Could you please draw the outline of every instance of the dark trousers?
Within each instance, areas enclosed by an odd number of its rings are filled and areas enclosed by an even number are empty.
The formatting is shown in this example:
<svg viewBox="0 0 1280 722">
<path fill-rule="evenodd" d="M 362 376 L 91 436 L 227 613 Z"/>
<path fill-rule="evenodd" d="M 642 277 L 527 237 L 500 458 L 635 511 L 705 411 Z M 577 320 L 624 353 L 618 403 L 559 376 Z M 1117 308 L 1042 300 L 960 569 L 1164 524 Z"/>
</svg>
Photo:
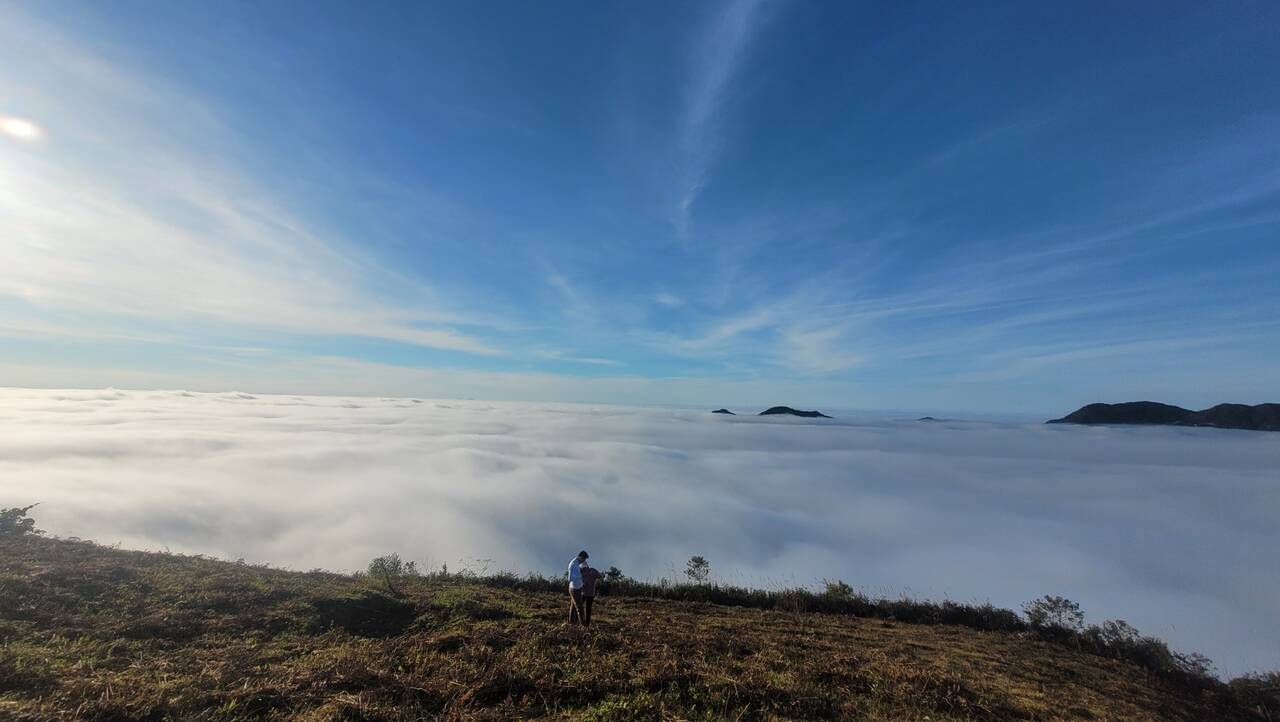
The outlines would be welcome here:
<svg viewBox="0 0 1280 722">
<path fill-rule="evenodd" d="M 578 624 L 580 620 L 585 620 L 587 616 L 583 602 L 583 595 L 581 589 L 570 589 L 571 603 L 569 617 L 569 624 L 574 625 Z"/>
<path fill-rule="evenodd" d="M 582 599 L 583 603 L 582 621 L 584 625 L 590 625 L 591 621 L 593 604 L 594 600 L 594 595 L 584 595 Z"/>
</svg>

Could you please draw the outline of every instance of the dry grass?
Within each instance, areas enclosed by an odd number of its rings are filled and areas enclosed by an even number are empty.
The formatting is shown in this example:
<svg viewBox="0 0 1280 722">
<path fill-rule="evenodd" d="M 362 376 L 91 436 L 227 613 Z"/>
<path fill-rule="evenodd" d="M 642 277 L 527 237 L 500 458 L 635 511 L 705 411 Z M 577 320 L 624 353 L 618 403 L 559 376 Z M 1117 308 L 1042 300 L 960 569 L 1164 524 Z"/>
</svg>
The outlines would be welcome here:
<svg viewBox="0 0 1280 722">
<path fill-rule="evenodd" d="M 369 582 L 333 574 L 295 573 L 191 557 L 121 551 L 82 543 L 25 537 L 0 540 L 0 718 L 122 720 L 200 719 L 393 720 L 423 719 L 732 720 L 842 719 L 873 720 L 1264 720 L 1219 694 L 1183 691 L 1129 663 L 1101 658 L 1016 634 L 809 613 L 801 614 L 629 597 L 603 597 L 592 630 L 566 627 L 562 595 L 429 579 L 403 581 L 401 599 L 379 594 Z"/>
</svg>

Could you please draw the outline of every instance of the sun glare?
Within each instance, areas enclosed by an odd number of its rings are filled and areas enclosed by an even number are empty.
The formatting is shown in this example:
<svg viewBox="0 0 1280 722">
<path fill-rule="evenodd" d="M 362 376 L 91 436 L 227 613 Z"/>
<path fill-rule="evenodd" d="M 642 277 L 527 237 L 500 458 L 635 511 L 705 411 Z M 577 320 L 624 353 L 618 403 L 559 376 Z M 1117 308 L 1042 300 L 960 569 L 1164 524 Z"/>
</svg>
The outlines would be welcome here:
<svg viewBox="0 0 1280 722">
<path fill-rule="evenodd" d="M 42 129 L 33 122 L 22 118 L 0 114 L 0 133 L 4 134 L 23 141 L 37 141 L 44 135 Z"/>
</svg>

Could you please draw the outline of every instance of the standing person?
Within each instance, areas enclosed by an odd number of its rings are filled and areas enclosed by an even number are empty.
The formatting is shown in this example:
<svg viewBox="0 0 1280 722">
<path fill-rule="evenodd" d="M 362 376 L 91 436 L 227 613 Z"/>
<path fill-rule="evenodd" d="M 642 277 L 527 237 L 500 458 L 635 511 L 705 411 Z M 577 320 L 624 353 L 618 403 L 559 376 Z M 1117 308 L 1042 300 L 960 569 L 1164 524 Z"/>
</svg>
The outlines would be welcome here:
<svg viewBox="0 0 1280 722">
<path fill-rule="evenodd" d="M 582 593 L 582 600 L 583 604 L 582 615 L 582 622 L 584 626 L 590 626 L 593 604 L 596 593 L 596 585 L 599 580 L 603 579 L 605 575 L 597 569 L 588 566 L 585 562 L 579 566 L 583 580 Z"/>
<path fill-rule="evenodd" d="M 589 555 L 584 549 L 569 563 L 568 571 L 569 579 L 569 589 L 571 600 L 569 619 L 569 625 L 576 625 L 584 618 L 583 611 L 583 580 L 582 567 Z"/>
</svg>

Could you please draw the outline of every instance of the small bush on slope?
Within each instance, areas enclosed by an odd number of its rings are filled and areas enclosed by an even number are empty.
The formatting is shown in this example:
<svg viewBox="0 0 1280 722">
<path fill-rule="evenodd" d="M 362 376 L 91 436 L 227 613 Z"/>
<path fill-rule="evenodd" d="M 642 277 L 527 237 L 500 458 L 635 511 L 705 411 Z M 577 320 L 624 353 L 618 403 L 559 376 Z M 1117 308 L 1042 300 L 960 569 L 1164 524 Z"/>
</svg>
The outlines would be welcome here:
<svg viewBox="0 0 1280 722">
<path fill-rule="evenodd" d="M 35 528 L 35 520 L 29 516 L 28 512 L 39 504 L 32 504 L 25 507 L 19 507 L 0 509 L 0 537 L 14 537 L 28 535 L 42 535 L 44 532 Z"/>
</svg>

